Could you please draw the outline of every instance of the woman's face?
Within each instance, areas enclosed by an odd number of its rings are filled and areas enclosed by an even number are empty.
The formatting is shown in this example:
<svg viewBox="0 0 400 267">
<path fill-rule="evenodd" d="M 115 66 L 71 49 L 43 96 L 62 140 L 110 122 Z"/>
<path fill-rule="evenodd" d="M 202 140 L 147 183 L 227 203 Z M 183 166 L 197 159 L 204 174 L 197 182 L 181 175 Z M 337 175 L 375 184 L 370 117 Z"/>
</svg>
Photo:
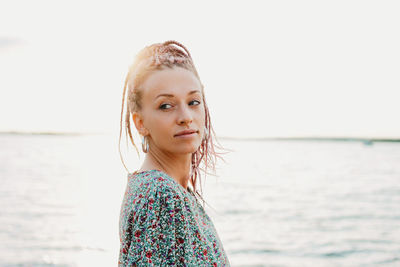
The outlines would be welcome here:
<svg viewBox="0 0 400 267">
<path fill-rule="evenodd" d="M 142 85 L 142 109 L 139 116 L 138 112 L 133 114 L 133 119 L 140 134 L 149 136 L 150 147 L 155 146 L 159 149 L 167 152 L 180 154 L 187 153 L 194 153 L 201 144 L 204 132 L 205 120 L 205 112 L 200 83 L 196 76 L 190 71 L 180 67 L 175 67 L 171 69 L 168 68 L 154 72 L 148 76 Z M 184 135 L 176 135 L 185 130 L 191 130 L 196 131 L 192 134 Z"/>
</svg>

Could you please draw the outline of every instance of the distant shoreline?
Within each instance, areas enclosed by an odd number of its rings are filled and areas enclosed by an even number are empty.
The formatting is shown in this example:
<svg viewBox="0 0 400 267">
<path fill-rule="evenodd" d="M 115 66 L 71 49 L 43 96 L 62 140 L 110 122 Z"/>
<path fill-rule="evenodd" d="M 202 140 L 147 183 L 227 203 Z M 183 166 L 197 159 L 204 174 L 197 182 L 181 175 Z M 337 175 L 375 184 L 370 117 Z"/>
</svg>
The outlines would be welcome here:
<svg viewBox="0 0 400 267">
<path fill-rule="evenodd" d="M 13 131 L 2 131 L 1 133 L 0 131 L 0 135 L 69 135 L 67 136 L 76 135 L 101 135 L 104 133 L 89 133 L 71 132 L 31 132 Z"/>
<path fill-rule="evenodd" d="M 223 136 L 217 138 L 222 140 L 243 141 L 334 141 L 357 142 L 363 142 L 367 144 L 375 142 L 400 142 L 400 138 L 374 138 L 352 137 L 311 137 L 313 136 L 305 137 L 272 137 L 250 138 L 245 138 L 225 137 L 221 137 Z"/>
<path fill-rule="evenodd" d="M 217 136 L 217 138 L 221 140 L 240 141 L 329 141 L 362 142 L 366 144 L 371 144 L 374 142 L 400 142 L 400 138 L 377 138 L 355 137 L 317 137 L 313 136 L 293 137 L 237 137 Z M 80 132 L 33 132 L 11 131 L 1 131 L 0 135 L 36 135 L 67 136 L 74 136 L 97 135 L 107 135 L 111 133 L 92 132 L 88 132 L 84 133 Z"/>
</svg>

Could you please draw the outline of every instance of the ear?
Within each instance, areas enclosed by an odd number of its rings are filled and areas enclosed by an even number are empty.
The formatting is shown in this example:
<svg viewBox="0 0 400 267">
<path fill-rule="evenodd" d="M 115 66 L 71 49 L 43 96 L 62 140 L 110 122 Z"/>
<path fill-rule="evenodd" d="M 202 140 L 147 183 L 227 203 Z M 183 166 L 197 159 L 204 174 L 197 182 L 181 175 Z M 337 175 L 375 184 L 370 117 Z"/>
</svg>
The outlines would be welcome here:
<svg viewBox="0 0 400 267">
<path fill-rule="evenodd" d="M 143 119 L 141 114 L 137 112 L 133 112 L 132 115 L 132 119 L 138 132 L 143 136 L 149 135 L 147 130 L 144 126 Z"/>
</svg>

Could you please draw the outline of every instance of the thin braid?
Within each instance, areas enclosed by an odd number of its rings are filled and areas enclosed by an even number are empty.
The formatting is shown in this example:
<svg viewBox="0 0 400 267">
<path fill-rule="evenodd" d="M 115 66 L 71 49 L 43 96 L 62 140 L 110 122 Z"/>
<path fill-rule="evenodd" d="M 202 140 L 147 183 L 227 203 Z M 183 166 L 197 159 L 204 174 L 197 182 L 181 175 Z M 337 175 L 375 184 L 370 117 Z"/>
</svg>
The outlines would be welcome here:
<svg viewBox="0 0 400 267">
<path fill-rule="evenodd" d="M 119 143 L 119 148 L 118 146 L 120 157 L 120 158 L 126 170 L 129 172 L 129 171 L 126 166 L 123 160 L 120 148 L 121 137 L 122 133 L 122 122 L 124 106 L 125 98 L 126 89 L 128 81 L 128 75 L 125 80 L 123 93 L 122 106 L 121 112 L 120 125 Z M 127 129 L 125 127 L 125 134 Z"/>
<path fill-rule="evenodd" d="M 118 147 L 120 156 L 120 158 L 126 170 L 129 172 L 129 171 L 123 160 L 121 152 L 120 145 L 122 133 L 122 123 L 124 106 L 125 100 L 126 90 L 129 79 L 129 72 L 125 80 L 123 93 L 122 104 L 120 122 L 120 130 Z M 126 110 L 125 123 L 125 133 L 126 137 L 129 134 L 130 139 L 136 150 L 139 156 L 139 152 L 137 147 L 133 140 L 130 127 L 130 123 L 129 119 L 130 119 L 129 105 L 127 104 Z M 127 146 L 128 148 L 128 144 L 127 142 Z"/>
<path fill-rule="evenodd" d="M 174 44 L 179 46 L 183 48 L 186 52 L 190 59 L 192 60 L 191 54 L 190 53 L 186 47 L 182 44 L 174 40 L 167 40 L 169 41 L 165 41 L 162 45 L 164 46 L 168 46 L 170 44 Z"/>
</svg>

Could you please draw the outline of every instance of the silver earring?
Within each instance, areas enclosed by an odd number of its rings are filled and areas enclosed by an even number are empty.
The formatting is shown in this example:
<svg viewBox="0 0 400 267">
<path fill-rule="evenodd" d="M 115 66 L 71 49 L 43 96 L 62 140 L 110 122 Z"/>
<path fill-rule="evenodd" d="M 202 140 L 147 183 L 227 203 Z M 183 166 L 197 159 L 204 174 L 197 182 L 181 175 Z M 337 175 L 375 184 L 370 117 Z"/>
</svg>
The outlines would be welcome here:
<svg viewBox="0 0 400 267">
<path fill-rule="evenodd" d="M 209 133 L 209 131 L 206 127 L 205 125 L 204 130 L 204 139 L 203 137 L 204 140 L 208 139 Z"/>
<path fill-rule="evenodd" d="M 145 137 L 147 136 L 142 136 L 142 149 L 144 153 L 147 153 L 149 149 L 149 145 L 148 138 Z"/>
</svg>

